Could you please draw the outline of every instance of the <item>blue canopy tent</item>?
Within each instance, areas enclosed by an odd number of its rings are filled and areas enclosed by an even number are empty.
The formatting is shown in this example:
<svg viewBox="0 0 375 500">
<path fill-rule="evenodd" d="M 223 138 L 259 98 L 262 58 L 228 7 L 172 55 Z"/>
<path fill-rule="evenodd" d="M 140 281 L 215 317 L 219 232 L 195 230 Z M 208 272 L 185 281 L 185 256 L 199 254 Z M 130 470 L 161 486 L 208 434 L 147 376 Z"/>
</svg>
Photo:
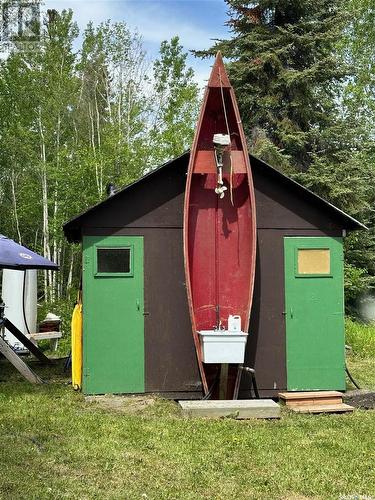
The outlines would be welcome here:
<svg viewBox="0 0 375 500">
<path fill-rule="evenodd" d="M 0 269 L 11 269 L 18 270 L 37 269 L 58 270 L 58 265 L 12 240 L 3 235 L 0 235 Z M 50 363 L 50 361 L 38 347 L 27 337 L 9 320 L 4 315 L 4 304 L 0 297 L 0 328 L 4 327 L 8 330 L 33 354 L 44 363 Z M 34 383 L 43 382 L 19 357 L 12 349 L 6 341 L 0 335 L 0 352 L 30 381 Z"/>
<path fill-rule="evenodd" d="M 6 268 L 9 269 L 23 270 L 32 269 L 43 269 L 58 270 L 58 265 L 10 239 L 5 236 L 0 234 L 0 269 Z"/>
</svg>

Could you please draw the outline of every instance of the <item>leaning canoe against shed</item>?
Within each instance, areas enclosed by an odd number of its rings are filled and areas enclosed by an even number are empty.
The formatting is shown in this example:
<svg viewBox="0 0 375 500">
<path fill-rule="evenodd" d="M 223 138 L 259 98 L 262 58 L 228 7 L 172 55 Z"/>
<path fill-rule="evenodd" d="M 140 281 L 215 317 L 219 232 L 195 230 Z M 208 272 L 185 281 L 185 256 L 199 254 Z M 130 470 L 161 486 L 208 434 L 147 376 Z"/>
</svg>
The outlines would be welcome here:
<svg viewBox="0 0 375 500">
<path fill-rule="evenodd" d="M 184 258 L 187 290 L 192 330 L 203 388 L 206 395 L 220 368 L 220 363 L 242 363 L 248 331 L 254 283 L 256 246 L 256 223 L 254 189 L 245 137 L 233 89 L 229 81 L 220 53 L 218 53 L 206 89 L 189 161 L 184 209 Z"/>
<path fill-rule="evenodd" d="M 82 389 L 85 394 L 123 393 L 156 393 L 172 399 L 197 399 L 202 397 L 202 385 L 192 333 L 186 288 L 183 252 L 183 217 L 186 176 L 190 156 L 188 152 L 157 169 L 76 217 L 63 227 L 69 241 L 83 243 L 83 380 Z M 250 155 L 257 208 L 257 259 L 254 292 L 244 366 L 254 368 L 260 397 L 275 398 L 282 391 L 345 390 L 342 233 L 365 228 L 360 223 L 264 162 Z M 242 399 L 250 397 L 250 375 L 244 371 L 238 397 Z M 123 258 L 121 267 L 117 265 L 118 249 Z M 330 274 L 321 274 L 327 271 L 327 253 L 330 261 Z M 216 373 L 218 365 L 205 364 L 205 369 L 212 367 Z M 131 263 L 131 272 L 126 273 L 123 266 Z M 236 370 L 229 366 L 232 377 Z M 309 261 L 313 268 L 305 268 Z"/>
</svg>

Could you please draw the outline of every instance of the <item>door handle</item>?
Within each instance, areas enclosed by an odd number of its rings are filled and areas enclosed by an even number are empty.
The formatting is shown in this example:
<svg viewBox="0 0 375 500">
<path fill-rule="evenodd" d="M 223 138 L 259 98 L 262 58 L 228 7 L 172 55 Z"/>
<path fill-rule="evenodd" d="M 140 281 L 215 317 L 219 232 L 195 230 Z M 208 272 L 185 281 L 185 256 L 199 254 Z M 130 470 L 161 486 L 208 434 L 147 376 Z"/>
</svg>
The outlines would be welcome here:
<svg viewBox="0 0 375 500">
<path fill-rule="evenodd" d="M 136 301 L 136 307 L 139 312 L 140 310 L 140 302 L 138 298 Z"/>
</svg>

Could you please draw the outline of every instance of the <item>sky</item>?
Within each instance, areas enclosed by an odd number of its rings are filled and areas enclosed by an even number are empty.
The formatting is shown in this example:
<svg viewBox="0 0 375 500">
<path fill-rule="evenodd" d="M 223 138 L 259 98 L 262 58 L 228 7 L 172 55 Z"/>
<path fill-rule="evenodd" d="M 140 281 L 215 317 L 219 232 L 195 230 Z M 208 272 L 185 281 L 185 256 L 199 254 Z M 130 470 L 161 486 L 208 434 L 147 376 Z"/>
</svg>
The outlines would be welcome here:
<svg viewBox="0 0 375 500">
<path fill-rule="evenodd" d="M 178 35 L 181 43 L 186 51 L 209 48 L 212 44 L 211 40 L 217 38 L 225 38 L 229 36 L 227 27 L 225 23 L 227 19 L 227 6 L 224 0 L 44 0 L 43 10 L 54 8 L 58 10 L 71 8 L 74 13 L 74 18 L 82 32 L 90 19 L 95 24 L 111 19 L 113 21 L 125 21 L 130 28 L 137 29 L 144 39 L 144 46 L 151 58 L 156 58 L 161 41 L 168 40 L 173 36 Z M 202 88 L 210 73 L 210 61 L 197 59 L 189 53 L 188 64 L 195 70 L 195 79 Z"/>
</svg>

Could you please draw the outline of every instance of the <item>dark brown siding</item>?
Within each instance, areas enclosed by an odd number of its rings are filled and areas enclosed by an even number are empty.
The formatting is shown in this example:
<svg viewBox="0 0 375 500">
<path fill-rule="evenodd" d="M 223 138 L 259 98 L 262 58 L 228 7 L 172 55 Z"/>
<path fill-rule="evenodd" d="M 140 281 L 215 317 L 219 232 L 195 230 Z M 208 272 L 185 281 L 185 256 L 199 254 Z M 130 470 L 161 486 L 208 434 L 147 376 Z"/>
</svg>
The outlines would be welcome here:
<svg viewBox="0 0 375 500">
<path fill-rule="evenodd" d="M 182 228 L 183 202 L 187 163 L 186 158 L 143 181 L 84 217 L 80 230 L 85 235 L 144 235 L 145 311 L 150 314 L 145 316 L 145 351 L 146 391 L 173 395 L 183 392 L 185 397 L 196 394 L 199 398 L 201 387 L 191 332 L 186 293 L 183 260 Z M 275 396 L 278 391 L 286 388 L 286 355 L 284 304 L 284 263 L 283 236 L 342 236 L 342 225 L 316 205 L 304 198 L 303 193 L 276 183 L 257 165 L 253 170 L 257 209 L 258 241 L 254 301 L 252 311 L 246 364 L 256 368 L 257 382 L 262 396 Z M 243 380 L 241 394 L 246 397 L 246 380 Z"/>
<path fill-rule="evenodd" d="M 188 167 L 178 164 L 175 168 L 169 167 L 164 170 L 127 190 L 123 196 L 117 194 L 110 203 L 99 206 L 93 215 L 84 219 L 83 225 L 86 231 L 90 228 L 113 228 L 132 227 L 136 228 L 182 227 L 183 221 L 183 203 L 186 178 L 183 172 Z"/>
<path fill-rule="evenodd" d="M 326 213 L 304 199 L 304 193 L 291 191 L 282 186 L 270 181 L 269 176 L 262 174 L 262 170 L 258 168 L 254 171 L 254 183 L 256 190 L 257 226 L 260 229 L 286 229 L 290 228 L 297 229 L 315 229 L 317 228 L 329 230 L 341 229 L 342 227 L 328 217 Z"/>
</svg>

